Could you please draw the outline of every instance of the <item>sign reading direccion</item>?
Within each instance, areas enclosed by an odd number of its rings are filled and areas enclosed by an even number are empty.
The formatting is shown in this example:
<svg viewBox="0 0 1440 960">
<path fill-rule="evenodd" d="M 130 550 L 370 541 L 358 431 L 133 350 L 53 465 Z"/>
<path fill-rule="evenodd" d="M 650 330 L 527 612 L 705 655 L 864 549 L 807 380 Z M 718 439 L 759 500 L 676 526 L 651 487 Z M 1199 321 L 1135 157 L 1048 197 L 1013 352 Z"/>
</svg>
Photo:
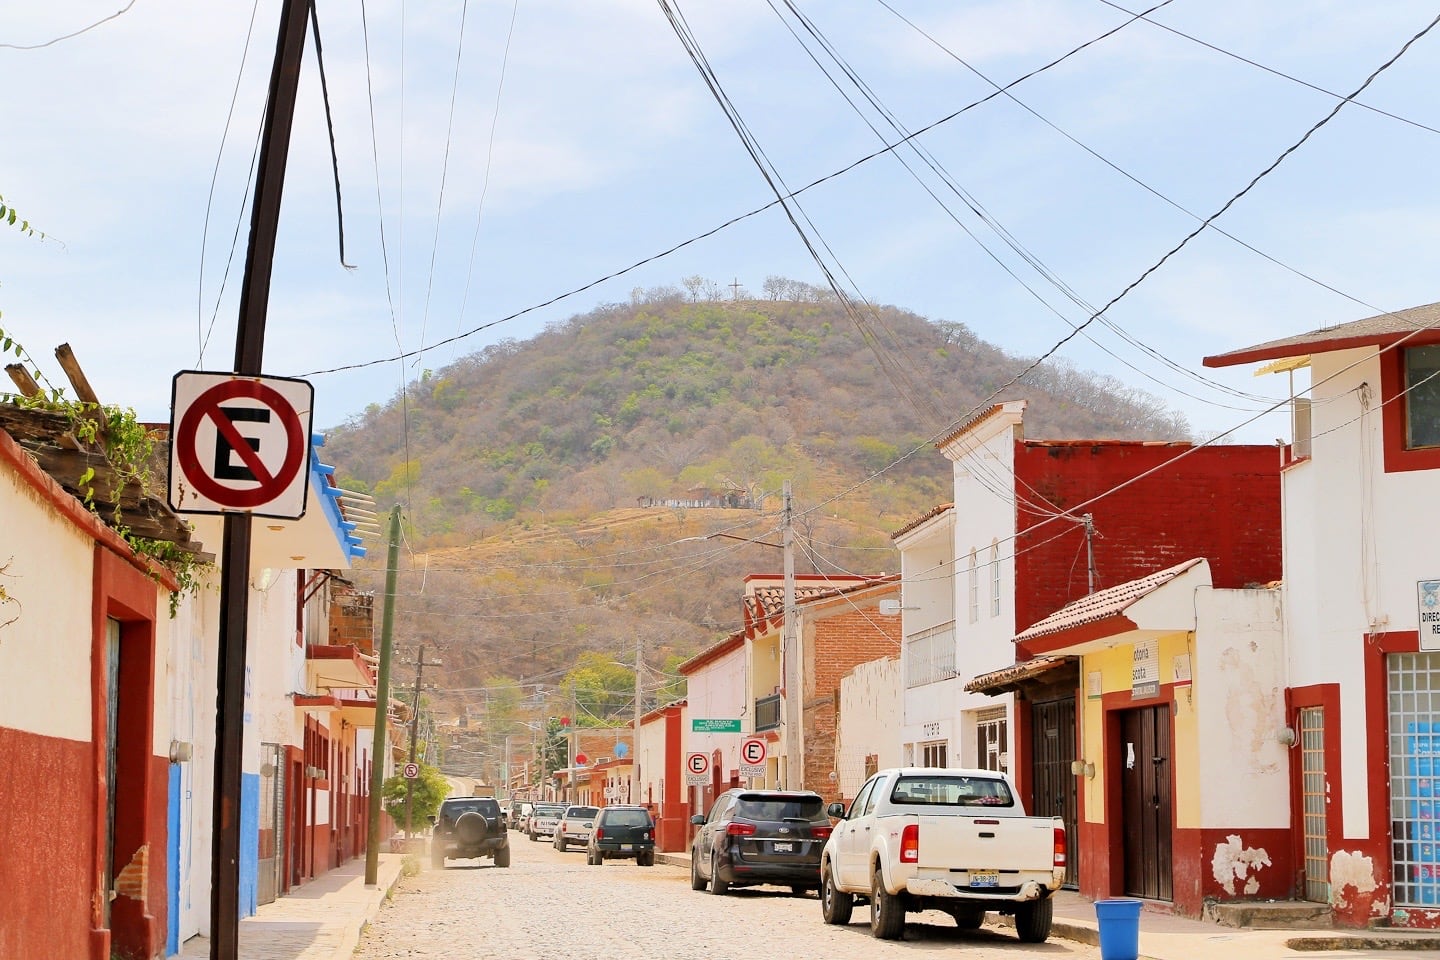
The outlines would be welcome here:
<svg viewBox="0 0 1440 960">
<path fill-rule="evenodd" d="M 692 733 L 741 733 L 741 721 L 738 719 L 692 718 Z"/>
</svg>

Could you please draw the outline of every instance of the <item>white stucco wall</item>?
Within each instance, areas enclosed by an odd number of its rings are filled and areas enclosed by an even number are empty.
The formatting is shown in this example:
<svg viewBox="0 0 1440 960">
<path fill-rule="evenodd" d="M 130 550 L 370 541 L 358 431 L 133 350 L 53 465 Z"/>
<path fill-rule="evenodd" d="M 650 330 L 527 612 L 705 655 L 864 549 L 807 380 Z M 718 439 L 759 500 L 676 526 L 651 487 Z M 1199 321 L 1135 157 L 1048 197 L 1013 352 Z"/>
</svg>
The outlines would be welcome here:
<svg viewBox="0 0 1440 960">
<path fill-rule="evenodd" d="M 181 941 L 209 930 L 215 721 L 218 672 L 216 641 L 219 628 L 218 582 L 212 569 L 197 591 L 182 595 L 169 633 L 168 686 L 170 694 L 169 722 L 172 738 L 192 744 L 192 758 L 179 766 L 181 802 L 179 937 Z"/>
<path fill-rule="evenodd" d="M 1285 725 L 1285 659 L 1280 592 L 1266 589 L 1216 590 L 1207 587 L 1195 590 L 1196 630 L 1191 652 L 1193 684 L 1188 690 L 1177 693 L 1177 697 L 1195 697 L 1195 715 L 1201 723 L 1198 734 L 1199 825 L 1203 828 L 1249 827 L 1286 828 L 1290 825 L 1290 749 L 1276 738 Z"/>
<path fill-rule="evenodd" d="M 1312 457 L 1283 473 L 1285 614 L 1290 641 L 1289 682 L 1292 686 L 1339 684 L 1341 718 L 1327 718 L 1341 737 L 1340 787 L 1345 798 L 1342 829 L 1347 838 L 1369 836 L 1369 779 L 1387 760 L 1367 754 L 1365 718 L 1384 705 L 1366 705 L 1363 682 L 1367 633 L 1417 630 L 1417 580 L 1440 579 L 1440 552 L 1432 538 L 1420 535 L 1425 508 L 1440 494 L 1440 471 L 1425 470 L 1385 473 L 1379 362 L 1372 347 L 1312 355 Z"/>
<path fill-rule="evenodd" d="M 303 746 L 304 718 L 295 707 L 292 694 L 306 691 L 304 650 L 295 643 L 295 608 L 297 593 L 297 571 L 289 569 L 252 569 L 249 611 L 249 639 L 247 647 L 246 716 L 244 770 L 256 774 L 261 766 L 261 743 L 275 743 Z"/>
<path fill-rule="evenodd" d="M 877 756 L 877 770 L 901 764 L 901 741 L 898 735 L 904 706 L 901 660 L 897 657 L 860 664 L 841 680 L 835 757 L 838 780 L 836 785 L 839 795 L 851 800 L 865 781 L 865 757 L 872 755 Z"/>
<path fill-rule="evenodd" d="M 698 752 L 712 757 L 715 750 L 721 751 L 721 778 L 728 778 L 729 771 L 739 767 L 738 749 L 745 735 L 754 732 L 753 707 L 748 698 L 747 644 L 743 643 L 687 677 L 687 703 L 690 718 L 741 719 L 743 734 L 693 733 L 687 721 L 682 731 L 682 754 Z"/>
<path fill-rule="evenodd" d="M 6 465 L 0 466 L 0 565 L 0 585 L 15 602 L 0 605 L 0 623 L 16 618 L 0 630 L 0 678 L 31 678 L 28 682 L 7 684 L 5 696 L 0 697 L 0 726 L 42 735 L 80 741 L 91 740 L 91 622 L 94 543 Z"/>
</svg>

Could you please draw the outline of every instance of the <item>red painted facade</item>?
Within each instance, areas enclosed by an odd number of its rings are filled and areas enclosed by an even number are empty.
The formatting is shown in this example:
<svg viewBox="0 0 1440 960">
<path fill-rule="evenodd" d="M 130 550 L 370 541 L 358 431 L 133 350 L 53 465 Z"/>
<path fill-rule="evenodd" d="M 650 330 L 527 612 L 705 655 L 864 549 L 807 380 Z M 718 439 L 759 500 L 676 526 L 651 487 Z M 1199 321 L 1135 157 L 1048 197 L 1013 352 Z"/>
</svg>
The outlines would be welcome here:
<svg viewBox="0 0 1440 960">
<path fill-rule="evenodd" d="M 1204 557 L 1210 562 L 1214 587 L 1223 588 L 1265 583 L 1281 578 L 1280 456 L 1275 447 L 1242 445 L 1196 448 L 1189 444 L 1104 441 L 1020 441 L 1016 442 L 1017 538 L 1015 550 L 1016 624 L 1017 633 L 1090 592 L 1085 561 L 1085 528 L 1069 519 L 1050 519 L 1052 512 L 1091 513 L 1096 533 L 1093 543 L 1098 589 L 1125 583 L 1191 558 Z M 1117 493 L 1094 499 L 1126 483 Z"/>
</svg>

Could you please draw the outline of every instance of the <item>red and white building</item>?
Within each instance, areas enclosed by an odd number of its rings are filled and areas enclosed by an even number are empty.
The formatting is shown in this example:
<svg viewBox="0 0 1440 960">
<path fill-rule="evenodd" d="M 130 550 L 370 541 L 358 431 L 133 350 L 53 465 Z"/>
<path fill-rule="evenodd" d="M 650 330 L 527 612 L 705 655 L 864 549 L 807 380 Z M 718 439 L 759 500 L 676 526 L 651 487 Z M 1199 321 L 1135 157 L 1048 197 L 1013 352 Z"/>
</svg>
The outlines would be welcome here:
<svg viewBox="0 0 1440 960">
<path fill-rule="evenodd" d="M 1293 896 L 1331 906 L 1339 923 L 1440 927 L 1440 791 L 1436 790 L 1440 744 L 1440 547 L 1424 526 L 1429 507 L 1440 497 L 1440 306 L 1432 304 L 1306 333 L 1206 358 L 1207 367 L 1266 363 L 1265 371 L 1309 371 L 1308 397 L 1295 397 L 1295 433 L 1282 479 L 1284 511 L 1284 706 L 1291 799 L 1288 843 L 1298 885 Z"/>
</svg>

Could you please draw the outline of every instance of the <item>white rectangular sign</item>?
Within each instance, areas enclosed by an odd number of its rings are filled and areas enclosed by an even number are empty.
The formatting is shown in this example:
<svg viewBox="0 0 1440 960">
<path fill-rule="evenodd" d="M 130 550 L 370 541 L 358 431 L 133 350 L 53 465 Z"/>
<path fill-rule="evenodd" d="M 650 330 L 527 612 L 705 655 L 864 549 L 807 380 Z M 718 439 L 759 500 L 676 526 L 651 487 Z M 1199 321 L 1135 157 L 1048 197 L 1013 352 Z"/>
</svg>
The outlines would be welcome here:
<svg viewBox="0 0 1440 960">
<path fill-rule="evenodd" d="M 764 764 L 746 764 L 742 763 L 739 768 L 740 772 L 740 776 L 750 778 L 763 778 L 766 772 L 766 768 Z"/>
<path fill-rule="evenodd" d="M 1440 580 L 1424 580 L 1417 583 L 1417 591 L 1419 649 L 1424 650 L 1433 650 L 1440 649 Z"/>
<path fill-rule="evenodd" d="M 1158 639 L 1152 638 L 1135 642 L 1133 646 L 1132 661 L 1132 699 L 1144 699 L 1158 697 L 1160 682 L 1159 672 Z"/>
</svg>

